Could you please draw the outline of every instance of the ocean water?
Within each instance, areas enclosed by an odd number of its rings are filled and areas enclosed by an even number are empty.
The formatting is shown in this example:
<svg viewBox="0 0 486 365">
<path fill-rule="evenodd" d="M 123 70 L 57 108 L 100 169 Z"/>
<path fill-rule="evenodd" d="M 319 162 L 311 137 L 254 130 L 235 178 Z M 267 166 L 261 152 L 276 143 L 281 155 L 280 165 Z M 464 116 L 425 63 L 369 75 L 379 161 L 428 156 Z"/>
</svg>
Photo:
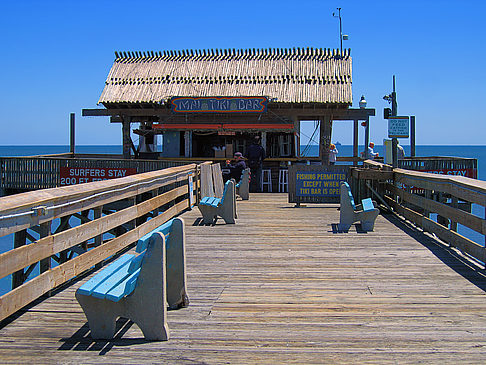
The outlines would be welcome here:
<svg viewBox="0 0 486 365">
<path fill-rule="evenodd" d="M 421 145 L 416 147 L 416 156 L 448 156 L 472 158 L 478 159 L 478 178 L 481 180 L 486 180 L 486 146 L 445 146 Z M 65 153 L 70 152 L 70 147 L 66 145 L 54 145 L 50 146 L 0 146 L 0 156 L 4 157 L 13 156 L 28 156 Z M 88 145 L 82 146 L 76 146 L 75 152 L 83 154 L 122 154 L 122 146 L 116 145 L 102 145 L 92 146 Z M 466 227 L 460 226 L 457 231 L 465 236 L 482 245 L 485 243 L 485 237 L 471 230 Z M 10 250 L 13 246 L 13 240 L 12 235 L 0 237 L 0 253 Z M 0 279 L 0 296 L 4 294 L 10 290 L 11 283 L 10 276 Z M 352 156 L 352 145 L 340 145 L 338 148 L 339 152 L 338 156 Z M 483 218 L 485 217 L 485 208 L 477 205 L 473 205 L 473 214 Z M 306 156 L 318 156 L 318 145 L 310 145 L 307 149 Z M 382 156 L 384 155 L 384 149 L 382 145 L 376 145 L 374 150 Z M 410 146 L 403 145 L 406 155 L 410 156 Z M 364 151 L 364 146 L 359 146 L 359 152 Z M 31 276 L 32 277 L 38 274 L 35 269 Z M 53 222 L 53 229 L 59 223 Z M 301 151 L 305 150 L 305 146 L 301 146 Z"/>
</svg>

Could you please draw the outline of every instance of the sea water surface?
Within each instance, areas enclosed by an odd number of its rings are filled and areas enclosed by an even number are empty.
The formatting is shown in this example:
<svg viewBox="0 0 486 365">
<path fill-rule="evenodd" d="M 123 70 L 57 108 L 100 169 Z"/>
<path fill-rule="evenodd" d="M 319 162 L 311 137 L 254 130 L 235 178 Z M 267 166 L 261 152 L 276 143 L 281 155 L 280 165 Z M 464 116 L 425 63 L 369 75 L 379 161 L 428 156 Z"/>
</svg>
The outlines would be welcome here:
<svg viewBox="0 0 486 365">
<path fill-rule="evenodd" d="M 486 146 L 434 145 L 418 145 L 416 148 L 416 156 L 447 156 L 473 158 L 478 159 L 478 179 L 482 180 L 486 180 Z M 68 153 L 71 148 L 67 145 L 50 145 L 46 146 L 0 146 L 0 157 L 19 156 L 30 156 L 51 154 Z M 75 153 L 86 154 L 122 154 L 122 146 L 118 145 L 80 145 L 75 148 Z M 458 231 L 465 236 L 482 245 L 485 243 L 485 237 L 474 231 L 462 226 L 458 226 Z M 0 253 L 5 252 L 13 248 L 13 235 L 9 235 L 4 237 L 0 237 Z M 11 282 L 10 276 L 0 279 L 0 296 L 4 294 L 10 290 Z M 338 156 L 352 156 L 353 145 L 339 145 L 337 147 L 339 152 Z M 473 214 L 483 218 L 485 217 L 485 208 L 477 205 L 473 205 Z M 318 156 L 318 145 L 310 145 L 306 151 L 306 156 Z M 383 157 L 385 148 L 381 145 L 375 145 L 375 152 L 378 152 Z M 403 145 L 406 155 L 410 156 L 410 146 Z M 32 273 L 32 277 L 38 274 L 38 269 Z M 359 151 L 364 151 L 364 146 L 359 146 Z M 301 151 L 305 150 L 306 146 L 301 146 Z"/>
</svg>

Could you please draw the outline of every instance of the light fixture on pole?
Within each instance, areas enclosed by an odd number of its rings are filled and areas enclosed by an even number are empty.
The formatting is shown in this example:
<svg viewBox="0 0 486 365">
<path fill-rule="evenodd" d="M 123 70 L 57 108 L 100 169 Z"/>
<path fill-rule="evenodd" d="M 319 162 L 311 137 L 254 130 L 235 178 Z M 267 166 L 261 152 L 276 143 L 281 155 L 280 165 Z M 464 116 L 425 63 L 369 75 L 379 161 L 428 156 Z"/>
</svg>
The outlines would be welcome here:
<svg viewBox="0 0 486 365">
<path fill-rule="evenodd" d="M 367 105 L 367 101 L 365 99 L 364 95 L 362 95 L 360 101 L 359 100 L 359 105 L 360 109 L 365 109 Z"/>
</svg>

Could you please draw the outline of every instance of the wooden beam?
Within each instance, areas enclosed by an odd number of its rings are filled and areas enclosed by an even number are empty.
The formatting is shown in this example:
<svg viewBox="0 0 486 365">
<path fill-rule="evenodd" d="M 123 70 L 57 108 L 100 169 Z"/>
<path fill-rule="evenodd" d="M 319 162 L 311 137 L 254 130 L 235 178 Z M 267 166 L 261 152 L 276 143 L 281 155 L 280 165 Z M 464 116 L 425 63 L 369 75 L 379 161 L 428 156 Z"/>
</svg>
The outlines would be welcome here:
<svg viewBox="0 0 486 365">
<path fill-rule="evenodd" d="M 324 116 L 333 116 L 334 121 L 344 120 L 348 121 L 359 120 L 366 120 L 371 116 L 375 116 L 375 109 L 367 108 L 369 109 L 335 108 L 330 108 L 316 106 L 315 108 L 282 108 L 275 106 L 268 108 L 268 113 L 235 113 L 226 117 L 231 120 L 246 119 L 247 121 L 259 119 L 263 116 L 282 118 L 282 117 L 297 118 L 301 120 L 314 119 Z M 143 109 L 123 109 L 82 109 L 82 116 L 121 116 L 144 117 L 153 117 L 166 118 L 170 117 L 172 122 L 179 123 L 187 119 L 194 120 L 208 121 L 216 116 L 218 120 L 224 116 L 220 113 L 197 115 L 175 114 L 169 109 L 165 108 Z M 119 121 L 114 118 L 113 122 Z M 132 123 L 137 121 L 132 119 Z"/>
</svg>

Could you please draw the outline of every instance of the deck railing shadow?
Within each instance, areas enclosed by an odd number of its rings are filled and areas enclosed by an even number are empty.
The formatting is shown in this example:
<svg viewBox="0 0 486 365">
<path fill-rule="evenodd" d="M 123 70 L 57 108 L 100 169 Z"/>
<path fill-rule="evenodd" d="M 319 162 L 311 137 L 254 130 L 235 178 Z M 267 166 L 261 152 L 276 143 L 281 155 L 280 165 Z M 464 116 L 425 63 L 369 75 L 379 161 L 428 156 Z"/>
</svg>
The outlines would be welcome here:
<svg viewBox="0 0 486 365">
<path fill-rule="evenodd" d="M 429 235 L 415 226 L 399 217 L 393 214 L 384 214 L 383 217 L 396 227 L 414 239 L 426 248 L 444 264 L 480 289 L 486 292 L 486 275 L 485 271 L 474 264 L 459 252 L 454 249 L 445 245 L 437 239 Z"/>
</svg>

